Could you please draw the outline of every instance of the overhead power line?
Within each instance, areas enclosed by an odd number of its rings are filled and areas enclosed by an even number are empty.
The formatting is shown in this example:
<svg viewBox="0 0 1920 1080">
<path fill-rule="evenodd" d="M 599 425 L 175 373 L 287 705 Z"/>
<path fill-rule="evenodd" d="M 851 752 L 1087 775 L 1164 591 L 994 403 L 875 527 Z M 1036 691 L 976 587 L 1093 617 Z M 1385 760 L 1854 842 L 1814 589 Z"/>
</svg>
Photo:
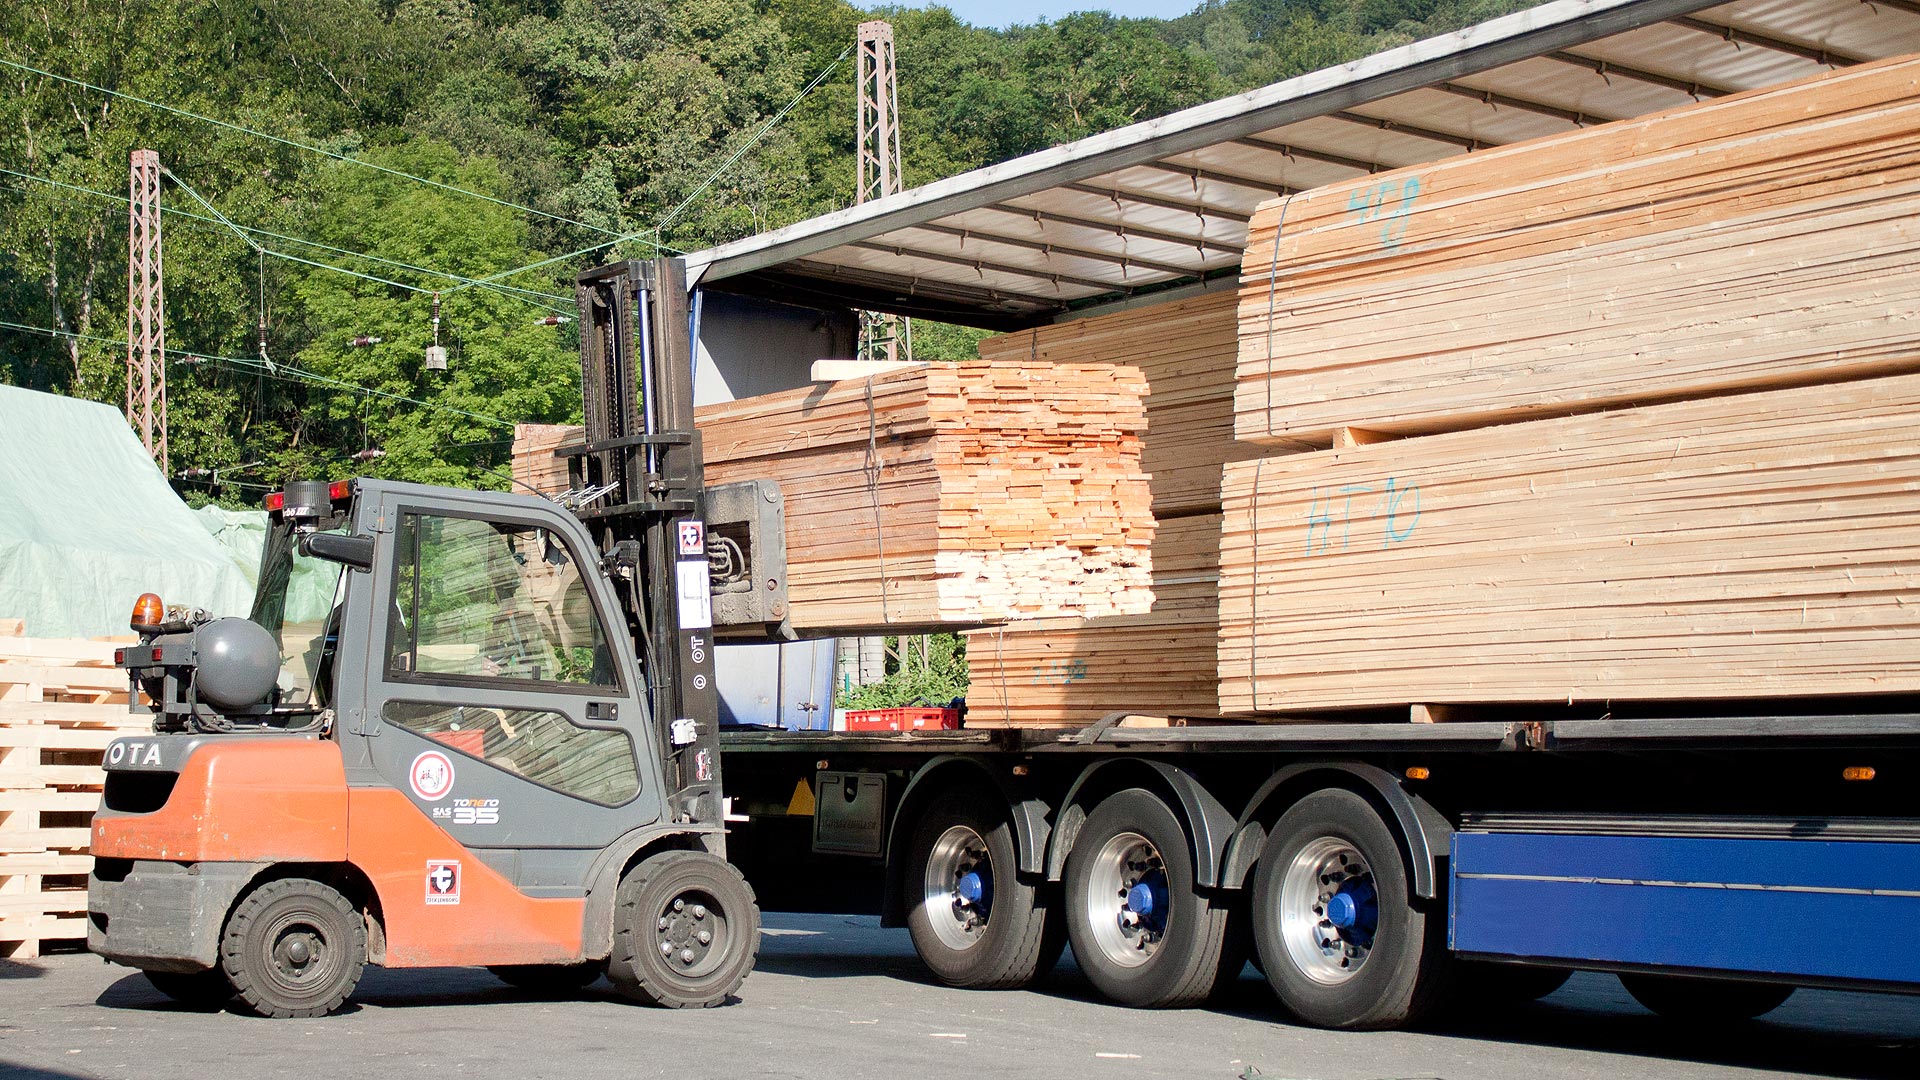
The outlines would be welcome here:
<svg viewBox="0 0 1920 1080">
<path fill-rule="evenodd" d="M 508 270 L 456 287 L 463 288 L 473 284 L 494 283 L 508 277 L 597 252 L 627 241 L 645 241 L 657 249 L 679 254 L 686 253 L 662 243 L 664 232 L 702 195 L 823 83 L 851 53 L 855 46 L 849 45 L 775 114 L 766 121 L 724 161 L 707 175 L 697 187 L 648 230 L 617 236 L 612 240 Z"/>
<path fill-rule="evenodd" d="M 239 225 L 219 214 L 218 219 L 163 205 L 163 213 L 248 234 L 294 243 L 335 254 L 445 279 L 450 282 L 474 284 L 547 310 L 563 312 L 571 312 L 571 297 L 539 290 L 479 280 L 450 272 L 389 259 L 363 252 L 340 248 L 304 238 L 253 227 Z M 126 197 L 0 166 L 0 173 L 123 204 L 128 202 Z M 558 301 L 570 306 L 558 307 L 537 301 L 533 297 Z M 252 240 L 241 237 L 255 251 L 264 250 Z M 400 285 L 420 292 L 446 291 Z M 342 269 L 329 264 L 308 263 L 336 270 Z M 266 253 L 285 257 L 285 253 L 270 250 Z M 199 195 L 189 189 L 188 193 L 201 202 Z"/>
<path fill-rule="evenodd" d="M 302 383 L 404 403 L 509 428 L 515 426 L 511 421 L 336 379 L 286 364 L 269 365 L 258 359 L 222 356 L 169 347 L 164 351 L 171 355 L 240 367 L 264 376 L 290 382 Z M 0 320 L 0 327 L 52 337 L 92 341 L 112 346 L 126 347 L 127 341 L 60 329 Z"/>
<path fill-rule="evenodd" d="M 407 173 L 403 171 L 299 141 L 248 128 L 241 125 L 196 113 L 0 57 L 0 65 L 73 85 L 201 122 L 409 180 L 606 235 L 616 235 L 615 231 L 501 199 L 478 192 Z"/>
</svg>

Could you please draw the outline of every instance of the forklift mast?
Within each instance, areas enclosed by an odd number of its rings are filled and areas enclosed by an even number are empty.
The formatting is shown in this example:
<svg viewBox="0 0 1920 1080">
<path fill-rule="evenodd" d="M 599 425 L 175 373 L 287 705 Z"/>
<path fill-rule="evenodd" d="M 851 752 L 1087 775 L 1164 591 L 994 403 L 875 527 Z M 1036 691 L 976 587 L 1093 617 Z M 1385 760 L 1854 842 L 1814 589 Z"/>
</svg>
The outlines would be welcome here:
<svg viewBox="0 0 1920 1080">
<path fill-rule="evenodd" d="M 729 565 L 729 548 L 709 535 L 701 444 L 694 422 L 692 337 L 683 265 L 676 259 L 605 266 L 580 276 L 577 283 L 585 426 L 584 441 L 556 451 L 567 460 L 572 501 L 597 544 L 621 599 L 628 628 L 646 677 L 651 715 L 669 759 L 663 763 L 675 820 L 718 824 L 723 818 L 718 727 L 719 700 L 714 683 L 713 573 Z M 772 543 L 752 549 L 755 556 L 774 555 Z M 784 568 L 778 579 L 784 615 Z M 748 573 L 749 583 L 765 575 Z"/>
</svg>

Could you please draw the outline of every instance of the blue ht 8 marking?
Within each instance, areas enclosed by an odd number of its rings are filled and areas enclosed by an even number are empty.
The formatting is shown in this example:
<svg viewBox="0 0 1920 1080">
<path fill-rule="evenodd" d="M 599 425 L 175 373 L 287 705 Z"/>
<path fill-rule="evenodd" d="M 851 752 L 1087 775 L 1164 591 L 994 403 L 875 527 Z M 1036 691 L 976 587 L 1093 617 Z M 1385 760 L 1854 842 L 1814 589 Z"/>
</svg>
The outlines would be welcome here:
<svg viewBox="0 0 1920 1080">
<path fill-rule="evenodd" d="M 1861 841 L 1775 840 L 1463 832 L 1453 836 L 1450 937 L 1454 949 L 1461 952 L 1920 984 L 1920 844 Z M 1836 947 L 1835 934 L 1842 928 L 1847 941 L 1872 943 L 1870 947 Z"/>
</svg>

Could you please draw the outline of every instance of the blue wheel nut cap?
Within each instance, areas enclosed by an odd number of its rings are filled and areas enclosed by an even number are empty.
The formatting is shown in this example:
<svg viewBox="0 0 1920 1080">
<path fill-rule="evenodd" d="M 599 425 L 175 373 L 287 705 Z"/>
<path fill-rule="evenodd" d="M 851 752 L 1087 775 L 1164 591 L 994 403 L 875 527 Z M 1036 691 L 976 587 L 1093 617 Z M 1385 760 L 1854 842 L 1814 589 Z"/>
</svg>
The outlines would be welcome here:
<svg viewBox="0 0 1920 1080">
<path fill-rule="evenodd" d="M 1152 891 L 1148 884 L 1144 882 L 1132 886 L 1126 897 L 1126 909 L 1143 916 L 1152 914 L 1154 910 L 1154 900 Z"/>
<path fill-rule="evenodd" d="M 1349 928 L 1355 925 L 1358 912 L 1353 897 L 1344 891 L 1330 898 L 1326 906 L 1326 917 L 1335 926 L 1341 928 Z"/>
<path fill-rule="evenodd" d="M 960 876 L 957 882 L 955 890 L 961 899 L 968 903 L 976 903 L 982 898 L 984 890 L 984 884 L 979 873 L 970 871 Z"/>
</svg>

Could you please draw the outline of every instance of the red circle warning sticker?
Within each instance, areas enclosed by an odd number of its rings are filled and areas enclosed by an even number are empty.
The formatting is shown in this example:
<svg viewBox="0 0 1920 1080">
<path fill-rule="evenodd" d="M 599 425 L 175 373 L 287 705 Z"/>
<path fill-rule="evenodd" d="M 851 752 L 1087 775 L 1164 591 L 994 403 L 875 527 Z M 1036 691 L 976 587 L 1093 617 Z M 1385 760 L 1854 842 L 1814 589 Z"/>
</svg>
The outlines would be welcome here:
<svg viewBox="0 0 1920 1080">
<path fill-rule="evenodd" d="M 421 752 L 414 760 L 409 771 L 409 780 L 413 793 L 419 798 L 426 801 L 436 801 L 448 794 L 454 782 L 454 769 L 451 760 L 444 754 L 435 750 Z"/>
</svg>

